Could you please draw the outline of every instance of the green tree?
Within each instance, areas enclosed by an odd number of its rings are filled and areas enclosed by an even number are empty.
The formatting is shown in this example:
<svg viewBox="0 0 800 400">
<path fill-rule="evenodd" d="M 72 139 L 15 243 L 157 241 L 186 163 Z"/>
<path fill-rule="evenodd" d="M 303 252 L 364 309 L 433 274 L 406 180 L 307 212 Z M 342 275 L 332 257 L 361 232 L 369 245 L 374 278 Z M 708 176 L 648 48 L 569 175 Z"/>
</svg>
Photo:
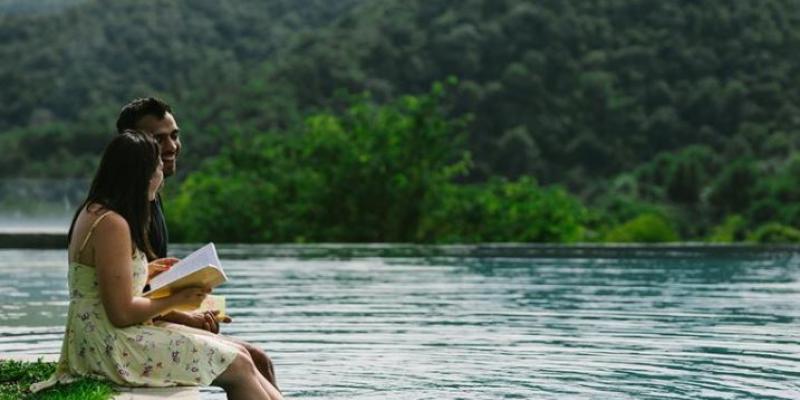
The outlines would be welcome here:
<svg viewBox="0 0 800 400">
<path fill-rule="evenodd" d="M 749 239 L 751 241 L 768 244 L 793 243 L 800 243 L 800 230 L 795 228 L 778 223 L 769 223 L 761 226 L 753 232 Z"/>
<path fill-rule="evenodd" d="M 432 198 L 427 207 L 426 217 L 420 229 L 420 238 L 425 241 L 452 243 L 467 242 L 575 242 L 583 239 L 586 210 L 578 201 L 558 187 L 542 188 L 532 178 L 524 177 L 516 181 L 496 179 L 484 184 L 462 185 L 447 185 Z"/>
<path fill-rule="evenodd" d="M 727 166 L 713 184 L 710 196 L 710 201 L 720 213 L 726 214 L 731 213 L 739 213 L 745 211 L 752 200 L 758 180 L 758 172 L 753 161 L 745 159 L 746 160 L 738 160 Z"/>
<path fill-rule="evenodd" d="M 381 241 L 415 241 L 426 199 L 455 176 L 467 170 L 468 155 L 459 144 L 464 121 L 445 117 L 442 107 L 443 85 L 435 85 L 428 95 L 407 96 L 384 106 L 374 105 L 368 97 L 359 98 L 342 116 L 322 114 L 309 117 L 303 130 L 295 134 L 263 135 L 238 141 L 204 169 L 188 178 L 169 207 L 171 220 L 178 221 L 175 235 L 185 240 L 192 240 L 261 241 Z M 221 224 L 218 219 L 229 221 Z"/>
<path fill-rule="evenodd" d="M 744 241 L 747 235 L 747 221 L 742 217 L 738 215 L 731 215 L 726 218 L 723 223 L 713 228 L 712 232 L 707 241 L 718 243 L 732 243 Z"/>
<path fill-rule="evenodd" d="M 638 242 L 642 243 L 671 242 L 677 241 L 679 238 L 673 227 L 663 216 L 656 214 L 643 214 L 611 230 L 604 239 L 609 242 Z"/>
</svg>

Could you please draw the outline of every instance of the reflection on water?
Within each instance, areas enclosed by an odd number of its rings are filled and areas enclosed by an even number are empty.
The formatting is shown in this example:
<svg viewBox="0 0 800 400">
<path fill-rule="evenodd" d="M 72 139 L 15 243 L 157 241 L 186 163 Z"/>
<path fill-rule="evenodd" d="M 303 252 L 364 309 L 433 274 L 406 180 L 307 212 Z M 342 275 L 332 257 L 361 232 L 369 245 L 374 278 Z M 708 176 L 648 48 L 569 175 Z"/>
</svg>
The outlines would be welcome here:
<svg viewBox="0 0 800 400">
<path fill-rule="evenodd" d="M 602 258 L 455 257 L 432 253 L 414 257 L 404 246 L 377 253 L 340 247 L 220 246 L 220 253 L 231 280 L 217 291 L 228 297 L 229 310 L 236 320 L 224 332 L 260 344 L 275 359 L 282 388 L 290 398 L 319 399 L 561 399 L 566 398 L 607 399 L 800 398 L 800 303 L 800 260 L 784 254 L 752 253 L 730 257 L 674 254 L 659 258 L 655 251 Z M 65 255 L 64 251 L 0 251 L 0 353 L 58 353 L 66 310 Z M 205 399 L 225 398 L 218 390 L 206 390 Z"/>
</svg>

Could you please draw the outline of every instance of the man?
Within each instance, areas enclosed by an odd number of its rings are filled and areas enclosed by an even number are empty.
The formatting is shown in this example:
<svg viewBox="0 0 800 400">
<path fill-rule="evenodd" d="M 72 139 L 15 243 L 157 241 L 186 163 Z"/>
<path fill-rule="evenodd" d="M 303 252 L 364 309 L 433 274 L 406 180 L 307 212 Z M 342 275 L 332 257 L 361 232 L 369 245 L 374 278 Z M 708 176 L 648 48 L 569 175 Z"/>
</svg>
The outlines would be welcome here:
<svg viewBox="0 0 800 400">
<path fill-rule="evenodd" d="M 160 145 L 164 177 L 175 175 L 177 158 L 180 154 L 182 145 L 179 129 L 170 106 L 157 98 L 149 97 L 133 100 L 122 108 L 116 123 L 117 132 L 121 133 L 127 129 L 137 130 L 152 135 Z M 175 263 L 177 259 L 167 257 L 168 234 L 160 194 L 151 204 L 151 223 L 149 229 L 149 234 L 151 245 L 158 258 L 157 260 L 148 260 L 155 269 L 163 270 Z M 215 334 L 219 332 L 219 322 L 230 323 L 231 319 L 226 316 L 221 322 L 215 312 L 201 312 L 187 313 L 174 311 L 160 318 L 161 321 L 169 322 L 209 331 Z M 273 364 L 264 351 L 245 342 L 240 342 L 233 338 L 228 338 L 244 347 L 248 351 L 260 373 L 273 385 L 277 388 Z"/>
</svg>

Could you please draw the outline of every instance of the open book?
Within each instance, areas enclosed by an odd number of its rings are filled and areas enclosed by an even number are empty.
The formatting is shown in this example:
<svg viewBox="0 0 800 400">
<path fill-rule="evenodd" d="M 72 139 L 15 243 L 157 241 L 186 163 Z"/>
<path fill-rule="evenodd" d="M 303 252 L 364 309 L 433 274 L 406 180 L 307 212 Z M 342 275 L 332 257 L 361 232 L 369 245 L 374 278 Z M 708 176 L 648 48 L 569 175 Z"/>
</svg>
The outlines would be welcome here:
<svg viewBox="0 0 800 400">
<path fill-rule="evenodd" d="M 181 260 L 166 271 L 154 277 L 150 282 L 150 290 L 142 295 L 151 298 L 158 298 L 165 297 L 181 289 L 188 287 L 204 287 L 213 288 L 226 281 L 227 278 L 221 267 L 214 244 L 209 243 Z"/>
</svg>

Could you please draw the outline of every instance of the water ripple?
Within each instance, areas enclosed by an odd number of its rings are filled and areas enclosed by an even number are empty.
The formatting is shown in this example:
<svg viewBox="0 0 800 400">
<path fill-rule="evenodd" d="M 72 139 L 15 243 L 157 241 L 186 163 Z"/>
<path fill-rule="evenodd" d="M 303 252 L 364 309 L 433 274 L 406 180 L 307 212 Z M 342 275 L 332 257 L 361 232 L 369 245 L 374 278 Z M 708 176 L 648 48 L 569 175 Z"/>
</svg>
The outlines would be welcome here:
<svg viewBox="0 0 800 400">
<path fill-rule="evenodd" d="M 775 253 L 735 247 L 729 255 L 723 248 L 578 249 L 571 258 L 568 248 L 483 246 L 474 247 L 354 246 L 221 246 L 221 255 L 231 281 L 217 290 L 228 297 L 229 311 L 236 320 L 224 332 L 260 345 L 275 359 L 282 388 L 290 398 L 322 399 L 800 399 L 800 311 L 800 259 L 784 248 Z M 0 353 L 58 353 L 66 310 L 65 253 L 61 251 L 0 250 Z M 209 389 L 203 392 L 206 399 L 225 398 L 219 390 Z"/>
</svg>

